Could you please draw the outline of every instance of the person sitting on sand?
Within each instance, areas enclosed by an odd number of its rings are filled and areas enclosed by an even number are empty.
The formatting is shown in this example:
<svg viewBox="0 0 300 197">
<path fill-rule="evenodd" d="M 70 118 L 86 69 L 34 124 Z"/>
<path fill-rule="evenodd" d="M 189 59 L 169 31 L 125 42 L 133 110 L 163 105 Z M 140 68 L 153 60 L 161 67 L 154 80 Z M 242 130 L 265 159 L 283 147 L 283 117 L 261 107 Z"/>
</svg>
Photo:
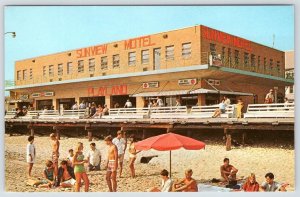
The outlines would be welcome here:
<svg viewBox="0 0 300 197">
<path fill-rule="evenodd" d="M 74 153 L 73 149 L 69 149 L 68 153 L 69 152 L 68 158 L 67 156 L 68 165 L 72 167 L 73 169 L 74 165 L 73 167 L 73 161 Z"/>
<path fill-rule="evenodd" d="M 46 163 L 46 167 L 43 172 L 43 177 L 44 179 L 42 180 L 40 185 L 39 186 L 40 188 L 45 187 L 50 188 L 55 185 L 54 178 L 54 169 L 53 162 L 49 160 L 47 160 Z"/>
<path fill-rule="evenodd" d="M 160 174 L 162 179 L 162 183 L 160 188 L 156 187 L 153 188 L 148 191 L 150 192 L 170 192 L 172 189 L 172 181 L 169 177 L 169 172 L 167 170 L 163 169 Z"/>
<path fill-rule="evenodd" d="M 265 177 L 266 181 L 261 184 L 261 190 L 265 192 L 269 192 L 282 191 L 286 191 L 286 188 L 284 188 L 290 184 L 284 183 L 286 184 L 281 184 L 275 181 L 274 180 L 274 174 L 270 172 L 265 175 Z"/>
<path fill-rule="evenodd" d="M 58 179 L 57 186 L 60 186 L 64 188 L 70 187 L 74 186 L 76 182 L 75 177 L 74 171 L 73 167 L 72 167 L 68 165 L 68 161 L 64 160 L 60 163 L 61 165 L 58 170 Z"/>
<path fill-rule="evenodd" d="M 196 180 L 192 178 L 193 171 L 191 170 L 193 169 L 189 169 L 185 171 L 185 178 L 180 181 L 175 182 L 173 185 L 172 191 L 179 192 L 198 192 L 198 189 L 197 185 Z"/>
<path fill-rule="evenodd" d="M 29 143 L 27 144 L 26 153 L 26 158 L 28 165 L 28 177 L 31 177 L 31 172 L 35 161 L 36 153 L 35 147 L 33 143 L 34 141 L 34 136 L 30 136 L 28 137 L 28 141 Z"/>
<path fill-rule="evenodd" d="M 226 106 L 225 101 L 223 98 L 220 104 L 219 103 L 219 108 L 215 110 L 215 111 L 212 117 L 213 118 L 219 117 L 220 115 L 225 113 Z"/>
<path fill-rule="evenodd" d="M 223 183 L 224 181 L 229 183 L 229 181 L 236 181 L 236 175 L 238 171 L 238 169 L 237 169 L 233 166 L 229 164 L 229 160 L 230 159 L 226 158 L 222 161 L 224 162 L 223 166 L 222 164 L 220 168 L 221 177 L 223 178 Z"/>
<path fill-rule="evenodd" d="M 242 187 L 242 190 L 246 192 L 257 192 L 259 191 L 259 187 L 260 187 L 256 180 L 255 174 L 253 173 L 252 172 L 245 182 Z"/>
</svg>

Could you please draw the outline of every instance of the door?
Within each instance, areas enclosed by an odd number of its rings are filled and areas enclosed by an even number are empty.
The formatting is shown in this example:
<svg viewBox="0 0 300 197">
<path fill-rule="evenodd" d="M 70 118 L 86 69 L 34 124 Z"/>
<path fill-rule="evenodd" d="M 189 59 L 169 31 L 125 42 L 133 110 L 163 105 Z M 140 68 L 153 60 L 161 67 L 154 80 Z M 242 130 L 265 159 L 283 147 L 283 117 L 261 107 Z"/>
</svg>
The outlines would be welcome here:
<svg viewBox="0 0 300 197">
<path fill-rule="evenodd" d="M 156 70 L 160 69 L 161 54 L 161 49 L 159 48 L 155 48 L 153 52 L 154 56 L 153 60 L 154 58 L 154 65 L 153 70 Z"/>
</svg>

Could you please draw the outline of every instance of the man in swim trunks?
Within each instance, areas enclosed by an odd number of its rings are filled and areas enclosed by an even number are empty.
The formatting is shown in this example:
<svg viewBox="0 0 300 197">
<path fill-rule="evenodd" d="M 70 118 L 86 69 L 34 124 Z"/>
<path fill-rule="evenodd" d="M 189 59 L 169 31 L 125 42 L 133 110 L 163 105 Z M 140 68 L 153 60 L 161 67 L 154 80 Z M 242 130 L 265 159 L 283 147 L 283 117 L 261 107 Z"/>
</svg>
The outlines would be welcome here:
<svg viewBox="0 0 300 197">
<path fill-rule="evenodd" d="M 66 187 L 70 187 L 74 186 L 76 182 L 75 177 L 74 171 L 73 167 L 72 167 L 68 165 L 68 161 L 64 160 L 60 163 L 61 165 L 58 170 L 58 181 L 57 186 L 60 186 L 66 188 Z"/>
<path fill-rule="evenodd" d="M 229 160 L 230 159 L 226 158 L 223 160 L 224 164 L 220 166 L 220 170 L 221 176 L 223 180 L 224 181 L 228 183 L 230 182 L 228 181 L 235 181 L 236 179 L 236 175 L 238 171 L 238 169 L 237 169 L 233 166 L 229 164 Z"/>
<path fill-rule="evenodd" d="M 117 186 L 116 176 L 117 172 L 118 162 L 118 151 L 116 145 L 115 146 L 112 142 L 112 137 L 110 136 L 108 136 L 104 139 L 109 148 L 108 149 L 107 167 L 106 179 L 109 189 L 110 192 L 116 192 Z"/>
<path fill-rule="evenodd" d="M 59 152 L 59 148 L 60 144 L 55 133 L 51 133 L 50 136 L 50 137 L 52 141 L 52 160 L 54 168 L 54 180 L 57 180 L 58 172 L 58 166 Z"/>
<path fill-rule="evenodd" d="M 121 177 L 123 167 L 123 163 L 126 147 L 127 149 L 127 140 L 126 136 L 125 136 L 123 131 L 119 130 L 117 133 L 117 137 L 115 137 L 112 141 L 113 144 L 117 146 L 118 152 L 119 171 L 119 177 Z"/>
<path fill-rule="evenodd" d="M 185 178 L 182 180 L 174 183 L 173 187 L 173 191 L 178 192 L 198 192 L 198 188 L 197 185 L 196 180 L 192 178 L 193 171 L 191 170 L 193 169 L 187 169 L 185 172 Z"/>
</svg>

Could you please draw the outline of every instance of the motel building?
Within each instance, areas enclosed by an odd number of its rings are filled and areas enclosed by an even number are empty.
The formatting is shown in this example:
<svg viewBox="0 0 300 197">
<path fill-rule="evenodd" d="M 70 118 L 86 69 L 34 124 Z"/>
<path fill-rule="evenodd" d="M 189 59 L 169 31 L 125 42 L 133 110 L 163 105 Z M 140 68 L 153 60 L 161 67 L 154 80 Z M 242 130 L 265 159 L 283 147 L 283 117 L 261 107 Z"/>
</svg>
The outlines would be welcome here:
<svg viewBox="0 0 300 197">
<path fill-rule="evenodd" d="M 53 105 L 56 110 L 65 109 L 70 109 L 75 102 L 81 103 L 83 101 L 87 103 L 107 104 L 109 108 L 114 108 L 117 102 L 121 108 L 129 98 L 135 107 L 147 107 L 149 102 L 155 100 L 158 96 L 163 99 L 165 106 L 175 106 L 176 99 L 186 106 L 219 104 L 221 98 L 226 94 L 234 104 L 240 97 L 246 105 L 250 103 L 264 103 L 264 98 L 271 88 L 275 90 L 275 98 L 277 102 L 283 102 L 286 86 L 293 86 L 293 80 L 285 78 L 285 52 L 201 25 L 190 27 L 108 43 L 92 46 L 21 60 L 15 61 L 15 86 L 6 88 L 10 92 L 9 109 L 24 106 L 32 107 L 36 110 L 41 110 L 46 106 L 49 110 Z"/>
</svg>

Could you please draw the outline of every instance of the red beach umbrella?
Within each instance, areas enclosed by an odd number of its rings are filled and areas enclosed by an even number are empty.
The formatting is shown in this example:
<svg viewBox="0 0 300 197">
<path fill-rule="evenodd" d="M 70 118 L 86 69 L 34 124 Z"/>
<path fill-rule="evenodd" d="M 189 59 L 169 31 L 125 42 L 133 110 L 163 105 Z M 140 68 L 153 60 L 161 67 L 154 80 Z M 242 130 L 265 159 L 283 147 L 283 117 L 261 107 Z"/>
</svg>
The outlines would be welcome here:
<svg viewBox="0 0 300 197">
<path fill-rule="evenodd" d="M 152 149 L 160 151 L 170 151 L 170 177 L 171 175 L 171 150 L 176 150 L 182 148 L 189 150 L 199 150 L 205 148 L 205 143 L 191 138 L 173 133 L 166 133 L 168 134 L 164 134 L 148 138 L 144 140 L 140 141 L 135 144 L 135 148 L 138 150 L 147 150 Z"/>
</svg>

